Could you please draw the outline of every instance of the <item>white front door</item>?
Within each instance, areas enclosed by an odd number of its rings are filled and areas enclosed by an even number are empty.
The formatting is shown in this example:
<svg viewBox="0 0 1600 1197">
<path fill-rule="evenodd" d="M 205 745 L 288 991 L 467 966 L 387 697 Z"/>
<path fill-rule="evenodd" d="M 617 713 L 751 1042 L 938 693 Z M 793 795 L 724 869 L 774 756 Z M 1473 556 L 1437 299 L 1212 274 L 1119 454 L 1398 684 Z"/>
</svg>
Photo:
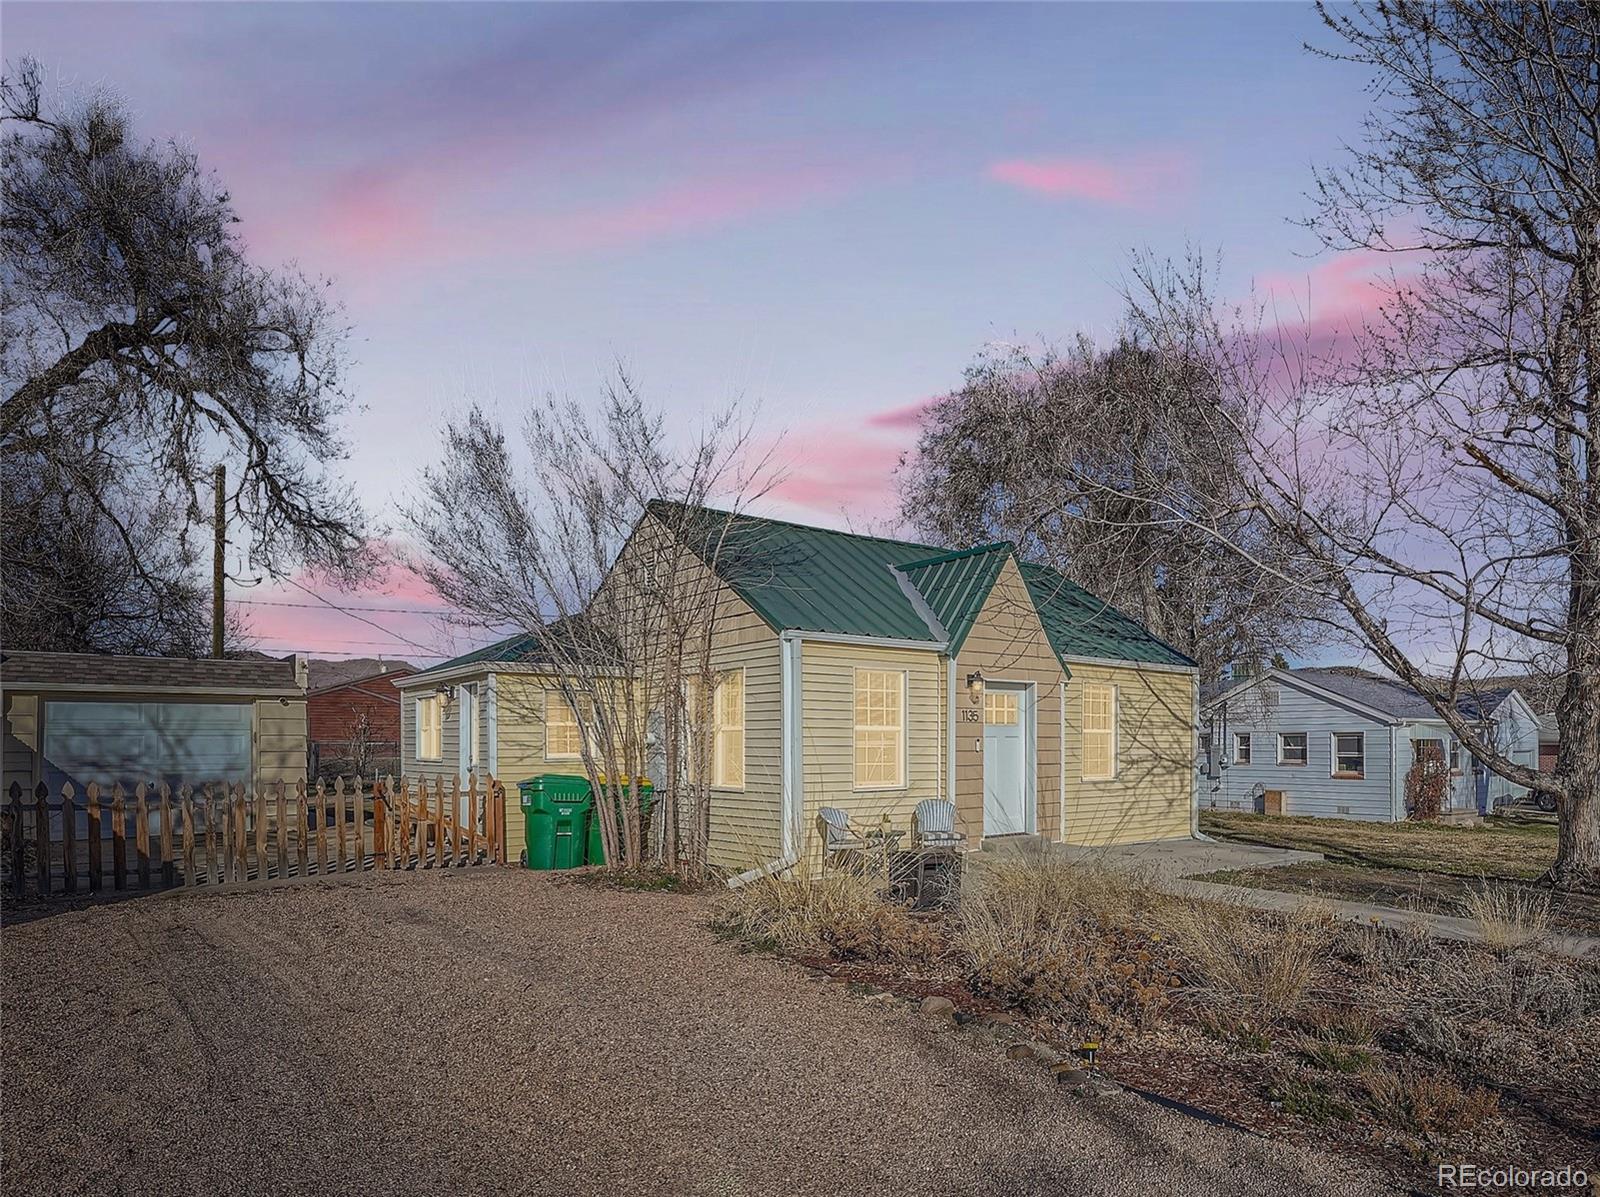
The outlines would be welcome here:
<svg viewBox="0 0 1600 1197">
<path fill-rule="evenodd" d="M 1031 714 L 1026 687 L 989 682 L 983 696 L 984 722 L 983 751 L 984 796 L 984 836 L 996 836 L 1026 833 L 1031 830 L 1028 814 L 1029 740 L 1028 730 Z"/>
</svg>

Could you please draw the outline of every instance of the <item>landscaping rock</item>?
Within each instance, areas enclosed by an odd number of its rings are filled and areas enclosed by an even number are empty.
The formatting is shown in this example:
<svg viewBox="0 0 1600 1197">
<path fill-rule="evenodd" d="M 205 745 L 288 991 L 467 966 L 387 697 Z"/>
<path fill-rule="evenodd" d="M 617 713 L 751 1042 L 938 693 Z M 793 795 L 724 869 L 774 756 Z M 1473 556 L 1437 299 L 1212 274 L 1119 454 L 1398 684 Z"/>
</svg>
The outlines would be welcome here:
<svg viewBox="0 0 1600 1197">
<path fill-rule="evenodd" d="M 1007 1056 L 1011 1059 L 1015 1060 L 1033 1057 L 1033 1045 L 1026 1043 L 1013 1043 L 1007 1050 Z"/>
<path fill-rule="evenodd" d="M 1092 1079 L 1087 1071 L 1074 1065 L 1070 1062 L 1064 1062 L 1053 1069 L 1058 1083 L 1072 1086 L 1081 1085 Z"/>
<path fill-rule="evenodd" d="M 955 1014 L 955 1005 L 950 999 L 939 996 L 930 996 L 924 998 L 920 1006 L 920 1013 L 932 1017 L 954 1020 Z"/>
</svg>

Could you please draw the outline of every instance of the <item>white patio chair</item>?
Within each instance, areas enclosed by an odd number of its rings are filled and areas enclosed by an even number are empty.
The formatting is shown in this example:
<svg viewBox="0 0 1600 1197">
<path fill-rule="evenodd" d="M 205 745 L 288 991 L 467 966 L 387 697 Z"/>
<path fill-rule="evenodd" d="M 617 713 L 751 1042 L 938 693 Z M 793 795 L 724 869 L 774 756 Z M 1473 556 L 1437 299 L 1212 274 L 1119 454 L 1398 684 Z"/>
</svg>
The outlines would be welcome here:
<svg viewBox="0 0 1600 1197">
<path fill-rule="evenodd" d="M 869 848 L 868 841 L 853 828 L 848 812 L 841 809 L 824 807 L 819 812 L 819 825 L 823 838 L 823 867 L 825 871 L 839 857 L 853 861 L 858 868 Z"/>
</svg>

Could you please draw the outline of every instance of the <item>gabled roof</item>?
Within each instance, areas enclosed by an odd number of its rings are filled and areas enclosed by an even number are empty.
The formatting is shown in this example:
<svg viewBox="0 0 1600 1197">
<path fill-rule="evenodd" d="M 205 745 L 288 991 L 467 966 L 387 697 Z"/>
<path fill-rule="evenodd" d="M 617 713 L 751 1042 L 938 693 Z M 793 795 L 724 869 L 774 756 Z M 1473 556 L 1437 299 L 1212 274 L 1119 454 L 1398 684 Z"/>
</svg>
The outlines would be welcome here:
<svg viewBox="0 0 1600 1197">
<path fill-rule="evenodd" d="M 1123 661 L 1193 668 L 1195 661 L 1151 633 L 1145 627 L 1066 578 L 1061 572 L 1043 564 L 1019 562 L 1020 571 L 1039 612 L 1045 631 L 1059 656 Z"/>
<path fill-rule="evenodd" d="M 901 587 L 892 570 L 941 554 L 936 546 L 843 532 L 707 508 L 692 508 L 657 500 L 648 508 L 776 631 L 796 630 L 938 643 L 938 638 Z"/>
<path fill-rule="evenodd" d="M 690 530 L 685 543 L 776 631 L 797 630 L 921 641 L 937 646 L 939 637 L 901 585 L 897 573 L 910 582 L 957 649 L 971 628 L 1007 559 L 1016 559 L 1012 545 L 1003 542 L 955 552 L 920 543 L 849 533 L 703 508 L 656 502 L 650 506 L 671 527 Z M 1193 668 L 1194 661 L 1051 568 L 1018 560 L 1018 565 L 1057 657 L 1077 657 Z"/>
<path fill-rule="evenodd" d="M 1400 681 L 1352 667 L 1307 668 L 1270 670 L 1258 677 L 1243 681 L 1205 699 L 1203 705 L 1209 707 L 1222 699 L 1267 679 L 1274 678 L 1338 699 L 1392 721 L 1439 720 L 1439 714 L 1422 694 Z M 1458 694 L 1455 706 L 1463 717 L 1473 720 L 1487 720 L 1517 691 L 1515 687 L 1501 686 Z"/>
<path fill-rule="evenodd" d="M 942 626 L 948 641 L 948 653 L 957 654 L 976 621 L 1005 563 L 1012 555 L 1012 547 L 1007 541 L 944 554 L 903 566 L 901 570 Z"/>
</svg>

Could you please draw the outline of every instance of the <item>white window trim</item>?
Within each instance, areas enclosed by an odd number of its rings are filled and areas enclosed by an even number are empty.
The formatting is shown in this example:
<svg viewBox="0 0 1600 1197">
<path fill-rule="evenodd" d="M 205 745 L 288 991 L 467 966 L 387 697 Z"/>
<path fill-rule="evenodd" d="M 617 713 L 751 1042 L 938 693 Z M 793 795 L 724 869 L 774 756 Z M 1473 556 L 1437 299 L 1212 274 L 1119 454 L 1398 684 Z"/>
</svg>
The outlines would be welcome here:
<svg viewBox="0 0 1600 1197">
<path fill-rule="evenodd" d="M 415 757 L 420 762 L 442 762 L 444 743 L 443 728 L 444 716 L 442 698 L 437 694 L 417 697 L 414 701 Z M 438 753 L 434 755 L 423 754 L 423 705 L 432 703 L 439 707 L 439 734 Z"/>
<path fill-rule="evenodd" d="M 748 776 L 748 750 L 747 703 L 748 697 L 746 667 L 739 666 L 714 671 L 712 691 L 712 754 L 713 790 L 732 793 L 744 793 Z M 723 677 L 736 673 L 740 675 L 740 693 L 741 773 L 742 782 L 736 786 L 721 782 L 718 778 L 722 763 L 718 735 L 721 730 L 719 720 L 720 705 L 716 690 Z"/>
<path fill-rule="evenodd" d="M 1110 691 L 1110 772 L 1105 774 L 1092 774 L 1087 771 L 1087 736 L 1086 717 L 1080 729 L 1083 771 L 1081 780 L 1099 782 L 1116 780 L 1120 771 L 1120 693 L 1117 683 L 1086 682 L 1084 686 L 1084 704 L 1085 710 L 1088 691 L 1091 687 Z"/>
<path fill-rule="evenodd" d="M 908 753 L 909 727 L 909 670 L 886 668 L 872 664 L 857 663 L 852 666 L 852 697 L 850 706 L 852 721 L 852 793 L 875 793 L 905 791 L 910 788 Z M 883 785 L 860 785 L 856 777 L 857 754 L 856 692 L 860 671 L 891 674 L 898 673 L 901 681 L 900 730 L 898 748 L 898 783 Z"/>
<path fill-rule="evenodd" d="M 1339 780 L 1365 780 L 1365 733 L 1360 731 L 1330 732 L 1330 777 Z M 1361 744 L 1360 754 L 1362 763 L 1357 773 L 1340 772 L 1338 765 L 1339 754 L 1337 742 L 1340 735 L 1359 736 Z"/>
<path fill-rule="evenodd" d="M 1276 747 L 1277 753 L 1276 762 L 1279 766 L 1299 768 L 1309 766 L 1309 749 L 1310 743 L 1309 734 L 1302 732 L 1280 732 L 1276 733 Z M 1290 761 L 1285 759 L 1284 752 L 1284 742 L 1286 736 L 1299 736 L 1304 740 L 1305 748 L 1305 759 L 1298 761 Z"/>
<path fill-rule="evenodd" d="M 1233 732 L 1234 741 L 1232 758 L 1234 764 L 1253 765 L 1253 733 L 1243 732 Z M 1241 761 L 1239 754 L 1240 740 L 1248 741 L 1250 745 L 1250 759 Z"/>
<path fill-rule="evenodd" d="M 545 689 L 544 694 L 544 718 L 543 723 L 544 745 L 544 760 L 549 761 L 576 761 L 584 759 L 581 748 L 584 732 L 582 721 L 573 706 L 559 690 Z M 555 753 L 550 750 L 550 706 L 552 699 L 564 704 L 572 713 L 577 730 L 581 749 L 577 753 Z"/>
<path fill-rule="evenodd" d="M 457 687 L 458 715 L 459 725 L 458 747 L 463 773 L 474 772 L 479 768 L 478 749 L 478 739 L 481 729 L 481 711 L 478 704 L 480 690 L 477 683 L 462 683 Z"/>
</svg>

